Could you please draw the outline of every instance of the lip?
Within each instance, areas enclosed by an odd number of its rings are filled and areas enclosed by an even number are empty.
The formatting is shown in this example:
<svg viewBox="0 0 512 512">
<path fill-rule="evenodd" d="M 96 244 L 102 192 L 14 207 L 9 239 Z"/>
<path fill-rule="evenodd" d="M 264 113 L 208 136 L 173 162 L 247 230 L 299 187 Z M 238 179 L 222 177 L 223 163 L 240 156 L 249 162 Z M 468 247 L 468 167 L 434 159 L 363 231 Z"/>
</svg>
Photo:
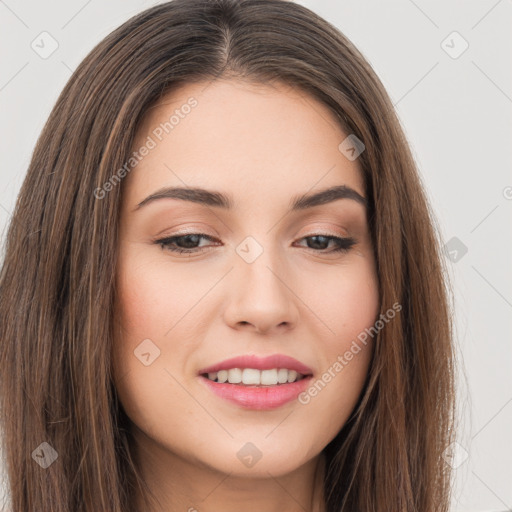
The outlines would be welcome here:
<svg viewBox="0 0 512 512">
<path fill-rule="evenodd" d="M 278 408 L 297 398 L 299 394 L 305 390 L 310 383 L 313 377 L 311 375 L 293 383 L 281 384 L 270 386 L 247 386 L 236 384 L 218 383 L 200 375 L 199 379 L 207 388 L 218 396 L 245 409 L 260 410 L 269 410 Z"/>
<path fill-rule="evenodd" d="M 294 358 L 283 354 L 274 354 L 266 357 L 259 357 L 255 355 L 245 355 L 231 358 L 199 370 L 198 374 L 201 375 L 207 373 L 211 373 L 222 370 L 228 370 L 234 368 L 249 368 L 261 370 L 276 369 L 282 368 L 296 371 L 306 376 L 314 374 L 312 369 Z"/>
</svg>

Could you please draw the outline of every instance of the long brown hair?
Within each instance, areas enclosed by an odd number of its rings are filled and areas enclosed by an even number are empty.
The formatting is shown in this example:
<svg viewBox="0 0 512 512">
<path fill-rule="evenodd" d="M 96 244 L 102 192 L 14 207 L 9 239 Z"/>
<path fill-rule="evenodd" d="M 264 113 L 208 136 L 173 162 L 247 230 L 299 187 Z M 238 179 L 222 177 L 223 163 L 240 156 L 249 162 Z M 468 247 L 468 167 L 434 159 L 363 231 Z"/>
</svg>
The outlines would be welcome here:
<svg viewBox="0 0 512 512">
<path fill-rule="evenodd" d="M 327 460 L 324 484 L 327 512 L 428 512 L 449 510 L 450 469 L 442 454 L 454 438 L 454 361 L 449 294 L 436 225 L 407 142 L 388 95 L 374 71 L 357 49 L 333 26 L 303 6 L 283 0 L 176 0 L 150 8 L 130 19 L 100 42 L 76 69 L 58 99 L 39 138 L 8 229 L 0 281 L 0 388 L 1 424 L 12 511 L 133 512 L 136 487 L 145 488 L 132 455 L 127 420 L 113 387 L 111 357 L 119 211 L 122 183 L 99 200 L 96 193 L 127 160 L 139 122 L 151 104 L 178 85 L 227 77 L 267 84 L 278 81 L 295 86 L 330 107 L 345 134 L 355 134 L 366 146 L 359 158 L 370 207 L 369 222 L 379 277 L 381 312 L 398 303 L 403 307 L 399 316 L 379 332 L 365 388 L 348 422 L 324 451 Z"/>
</svg>

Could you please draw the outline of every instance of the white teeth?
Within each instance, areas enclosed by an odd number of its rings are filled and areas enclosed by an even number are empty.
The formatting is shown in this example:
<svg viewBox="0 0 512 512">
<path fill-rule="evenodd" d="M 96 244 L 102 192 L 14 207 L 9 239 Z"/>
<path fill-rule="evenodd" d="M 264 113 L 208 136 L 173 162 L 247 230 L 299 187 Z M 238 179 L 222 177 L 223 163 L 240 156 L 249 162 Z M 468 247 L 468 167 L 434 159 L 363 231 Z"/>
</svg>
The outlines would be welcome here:
<svg viewBox="0 0 512 512">
<path fill-rule="evenodd" d="M 288 378 L 288 370 L 284 369 L 279 369 L 277 373 L 278 382 L 281 384 L 286 383 Z"/>
<path fill-rule="evenodd" d="M 269 370 L 262 370 L 261 373 L 261 384 L 264 385 L 276 385 L 278 382 L 278 373 L 277 369 L 271 369 Z"/>
<path fill-rule="evenodd" d="M 293 370 L 289 370 L 288 373 L 288 382 L 290 383 L 295 381 L 297 377 L 297 372 Z"/>
<path fill-rule="evenodd" d="M 287 383 L 291 383 L 301 379 L 304 376 L 294 370 L 282 369 L 272 369 L 262 370 L 247 368 L 242 369 L 237 368 L 226 370 L 221 370 L 217 372 L 208 372 L 208 379 L 216 382 L 223 383 L 229 382 L 231 384 L 255 385 L 270 386 Z"/>
<path fill-rule="evenodd" d="M 261 372 L 258 370 L 245 368 L 247 369 L 243 369 L 242 374 L 242 383 L 246 385 L 260 385 L 261 379 Z"/>
<path fill-rule="evenodd" d="M 232 369 L 228 370 L 228 382 L 232 384 L 239 383 L 242 381 L 242 373 L 241 369 L 237 368 Z"/>
</svg>

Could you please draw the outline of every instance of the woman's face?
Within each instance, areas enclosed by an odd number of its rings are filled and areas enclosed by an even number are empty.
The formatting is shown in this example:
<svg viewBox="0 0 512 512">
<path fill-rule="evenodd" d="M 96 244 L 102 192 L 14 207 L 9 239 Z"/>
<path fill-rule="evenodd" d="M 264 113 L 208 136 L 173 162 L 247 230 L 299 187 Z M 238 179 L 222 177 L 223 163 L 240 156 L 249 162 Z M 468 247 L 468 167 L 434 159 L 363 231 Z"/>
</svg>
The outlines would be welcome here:
<svg viewBox="0 0 512 512">
<path fill-rule="evenodd" d="M 315 99 L 285 85 L 257 86 L 238 81 L 220 80 L 209 83 L 187 84 L 166 97 L 147 113 L 133 145 L 139 162 L 124 179 L 117 274 L 116 337 L 113 356 L 116 386 L 122 405 L 132 422 L 137 444 L 153 456 L 154 465 L 179 461 L 200 468 L 245 476 L 263 477 L 285 475 L 316 457 L 344 426 L 362 391 L 373 349 L 371 339 L 357 351 L 351 349 L 359 334 L 373 325 L 378 313 L 378 284 L 365 206 L 356 196 L 365 196 L 359 162 L 339 147 L 349 134 L 342 133 L 330 111 Z M 309 203 L 304 198 L 336 186 L 342 191 Z M 296 383 L 283 383 L 295 379 L 294 369 L 305 377 Z M 172 188 L 197 190 L 176 195 Z M 204 375 L 209 368 L 210 377 L 229 381 L 221 384 Z M 219 198 L 220 193 L 229 203 L 229 209 Z M 241 356 L 241 361 L 222 363 Z"/>
</svg>

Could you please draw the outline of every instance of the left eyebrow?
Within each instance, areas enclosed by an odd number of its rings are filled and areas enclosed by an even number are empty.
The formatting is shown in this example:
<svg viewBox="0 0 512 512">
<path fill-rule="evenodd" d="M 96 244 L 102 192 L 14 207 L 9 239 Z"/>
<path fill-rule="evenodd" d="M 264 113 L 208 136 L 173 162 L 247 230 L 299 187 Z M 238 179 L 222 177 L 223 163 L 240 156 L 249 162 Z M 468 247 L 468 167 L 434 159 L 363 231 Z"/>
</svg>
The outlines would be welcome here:
<svg viewBox="0 0 512 512">
<path fill-rule="evenodd" d="M 219 207 L 225 209 L 232 209 L 234 203 L 231 197 L 221 192 L 208 190 L 196 187 L 192 188 L 178 187 L 164 187 L 151 194 L 139 203 L 134 211 L 154 201 L 162 199 L 176 199 L 188 201 L 212 207 Z M 342 199 L 348 199 L 353 200 L 367 207 L 367 199 L 353 189 L 345 185 L 331 187 L 314 193 L 294 196 L 290 202 L 289 207 L 291 211 L 295 211 L 302 210 L 329 203 Z"/>
<path fill-rule="evenodd" d="M 345 185 L 341 185 L 325 189 L 321 191 L 310 194 L 305 194 L 292 198 L 290 209 L 293 211 L 300 210 L 325 204 L 341 199 L 348 199 L 353 200 L 361 204 L 367 209 L 367 199 L 361 195 L 355 190 Z"/>
</svg>

